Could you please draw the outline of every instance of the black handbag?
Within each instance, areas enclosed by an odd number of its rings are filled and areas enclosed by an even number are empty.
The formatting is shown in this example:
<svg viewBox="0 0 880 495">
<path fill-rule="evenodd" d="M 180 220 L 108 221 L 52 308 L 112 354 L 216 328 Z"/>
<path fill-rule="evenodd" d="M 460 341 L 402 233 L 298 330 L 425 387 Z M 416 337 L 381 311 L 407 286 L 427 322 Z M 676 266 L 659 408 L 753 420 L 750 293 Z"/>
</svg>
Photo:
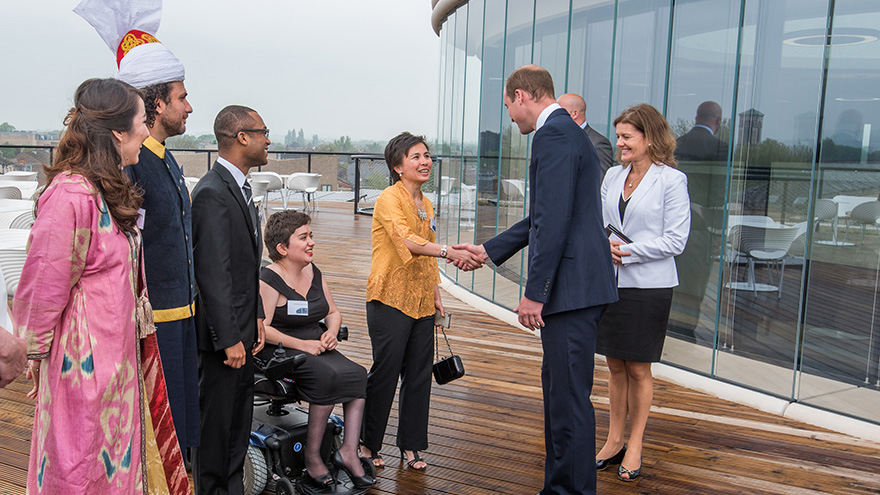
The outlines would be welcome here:
<svg viewBox="0 0 880 495">
<path fill-rule="evenodd" d="M 439 360 L 439 343 L 435 328 L 435 356 L 437 360 L 433 366 L 433 374 L 436 381 L 440 386 L 462 377 L 465 375 L 465 370 L 460 356 L 454 354 L 449 343 L 443 327 L 439 326 L 443 334 L 450 356 Z"/>
</svg>

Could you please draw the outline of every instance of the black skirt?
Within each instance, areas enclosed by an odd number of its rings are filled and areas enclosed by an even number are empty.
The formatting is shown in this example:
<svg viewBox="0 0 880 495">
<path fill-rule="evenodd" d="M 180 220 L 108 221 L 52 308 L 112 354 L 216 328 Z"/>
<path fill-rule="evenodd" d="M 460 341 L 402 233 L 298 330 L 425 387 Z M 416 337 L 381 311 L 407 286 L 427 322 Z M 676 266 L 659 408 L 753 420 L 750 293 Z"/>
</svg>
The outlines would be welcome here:
<svg viewBox="0 0 880 495">
<path fill-rule="evenodd" d="M 599 323 L 596 352 L 607 357 L 636 362 L 660 362 L 664 343 L 674 288 L 654 288 L 650 289 L 628 288 L 618 288 L 619 301 L 608 306 Z"/>
</svg>

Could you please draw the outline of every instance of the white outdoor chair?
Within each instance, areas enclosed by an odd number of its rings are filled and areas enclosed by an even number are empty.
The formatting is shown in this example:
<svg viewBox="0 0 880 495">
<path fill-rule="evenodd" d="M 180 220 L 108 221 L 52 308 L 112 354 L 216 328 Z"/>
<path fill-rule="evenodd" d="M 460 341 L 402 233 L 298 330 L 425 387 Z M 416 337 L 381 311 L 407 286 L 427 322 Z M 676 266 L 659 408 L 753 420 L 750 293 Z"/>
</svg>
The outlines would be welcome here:
<svg viewBox="0 0 880 495">
<path fill-rule="evenodd" d="M 12 186 L 0 186 L 0 199 L 22 199 L 22 195 L 21 190 L 16 187 Z"/>
<path fill-rule="evenodd" d="M 35 220 L 34 214 L 32 210 L 30 210 L 22 213 L 12 220 L 9 227 L 11 229 L 21 229 L 28 230 L 32 227 Z"/>
<path fill-rule="evenodd" d="M 861 243 L 864 244 L 865 232 L 866 226 L 872 225 L 877 227 L 877 223 L 880 218 L 880 201 L 870 201 L 855 206 L 849 214 L 850 221 L 859 226 L 861 230 Z M 845 243 L 849 230 L 849 224 L 847 227 L 844 238 Z"/>
<path fill-rule="evenodd" d="M 313 194 L 317 191 L 321 181 L 322 175 L 315 173 L 294 173 L 289 176 L 287 180 L 286 187 L 287 191 L 301 194 L 303 201 L 304 211 L 309 212 L 318 211 L 316 199 L 313 201 Z M 314 209 L 312 206 L 314 203 Z"/>
<path fill-rule="evenodd" d="M 476 185 L 461 184 L 460 189 L 460 226 L 472 231 L 475 227 L 476 209 Z"/>
<path fill-rule="evenodd" d="M 24 171 L 11 171 L 4 174 L 0 175 L 0 180 L 19 181 L 38 181 L 38 172 Z"/>
<path fill-rule="evenodd" d="M 445 201 L 447 208 L 449 207 L 449 203 L 450 195 L 458 178 L 446 176 L 441 176 L 440 187 L 440 205 L 441 209 Z"/>
<path fill-rule="evenodd" d="M 757 297 L 757 292 L 776 291 L 781 299 L 784 275 L 785 261 L 792 244 L 796 238 L 804 233 L 807 224 L 801 224 L 789 227 L 785 226 L 771 228 L 739 224 L 732 227 L 729 233 L 731 246 L 747 258 L 748 265 L 747 282 L 730 282 L 724 287 L 735 290 L 751 290 Z M 762 262 L 768 264 L 768 271 L 770 278 L 770 284 L 757 284 L 755 278 L 755 262 Z M 773 278 L 772 271 L 773 267 L 779 267 L 779 278 L 778 287 L 773 285 Z"/>
<path fill-rule="evenodd" d="M 0 269 L 2 273 L 8 297 L 13 297 L 20 279 L 24 264 L 28 254 L 25 250 L 11 249 L 0 250 Z"/>
<path fill-rule="evenodd" d="M 194 189 L 198 183 L 200 179 L 201 178 L 195 177 L 184 177 L 185 184 L 190 194 L 191 194 Z"/>
<path fill-rule="evenodd" d="M 254 171 L 249 174 L 250 180 L 267 181 L 268 183 L 266 194 L 267 198 L 263 201 L 268 204 L 268 193 L 274 191 L 282 191 L 282 200 L 285 210 L 287 205 L 286 196 L 282 190 L 284 187 L 284 182 L 282 178 L 278 173 L 269 171 Z"/>
<path fill-rule="evenodd" d="M 268 191 L 269 181 L 263 180 L 257 180 L 251 179 L 250 182 L 251 186 L 252 198 L 254 204 L 258 206 L 258 211 L 261 211 L 260 215 L 261 221 L 265 216 L 268 200 L 267 202 L 266 197 Z"/>
<path fill-rule="evenodd" d="M 818 228 L 821 221 L 830 221 L 832 230 L 832 240 L 826 240 L 816 241 L 817 244 L 841 246 L 846 244 L 837 240 L 839 220 L 838 212 L 839 206 L 835 201 L 828 199 L 820 199 L 816 201 L 815 210 L 815 228 Z"/>
</svg>

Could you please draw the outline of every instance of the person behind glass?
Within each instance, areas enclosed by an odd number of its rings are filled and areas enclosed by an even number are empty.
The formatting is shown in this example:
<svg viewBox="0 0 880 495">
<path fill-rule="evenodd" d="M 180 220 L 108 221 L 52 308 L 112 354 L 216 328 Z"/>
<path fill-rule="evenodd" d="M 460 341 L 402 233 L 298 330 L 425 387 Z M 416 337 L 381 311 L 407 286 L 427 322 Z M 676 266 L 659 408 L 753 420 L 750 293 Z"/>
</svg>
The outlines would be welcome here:
<svg viewBox="0 0 880 495">
<path fill-rule="evenodd" d="M 436 310 L 445 315 L 439 289 L 439 270 L 436 258 L 442 258 L 476 268 L 481 265 L 472 254 L 463 249 L 456 249 L 434 243 L 436 228 L 432 203 L 421 192 L 422 185 L 431 177 L 433 163 L 424 137 L 404 132 L 389 141 L 385 149 L 385 158 L 393 184 L 384 190 L 377 199 L 372 222 L 372 263 L 367 288 L 366 307 L 367 321 L 372 347 L 373 363 L 367 379 L 367 397 L 361 453 L 371 458 L 374 465 L 380 468 L 386 465 L 379 452 L 382 444 L 397 384 L 400 378 L 399 418 L 397 444 L 409 467 L 421 471 L 428 466 L 418 453 L 428 447 L 427 432 L 432 371 L 434 316 Z"/>
<path fill-rule="evenodd" d="M 658 362 L 661 356 L 674 288 L 678 283 L 674 257 L 682 253 L 689 237 L 690 209 L 686 175 L 676 168 L 674 135 L 664 117 L 651 105 L 641 104 L 627 109 L 615 120 L 619 165 L 608 171 L 601 188 L 604 222 L 622 232 L 632 243 L 626 243 L 614 233 L 609 238 L 612 258 L 617 274 L 619 301 L 609 305 L 600 322 L 596 352 L 605 356 L 610 373 L 609 386 L 610 420 L 608 438 L 596 457 L 596 469 L 601 470 L 612 464 L 619 464 L 618 477 L 624 481 L 633 481 L 640 476 L 643 436 L 653 396 L 652 362 Z M 628 412 L 631 424 L 628 444 L 623 440 Z"/>
<path fill-rule="evenodd" d="M 153 466 L 159 455 L 146 405 L 165 387 L 160 373 L 155 388 L 144 387 L 144 376 L 138 349 L 140 342 L 136 319 L 139 237 L 138 212 L 142 199 L 121 169 L 137 162 L 141 145 L 149 134 L 141 95 L 134 87 L 115 79 L 89 79 L 77 88 L 52 165 L 45 170 L 48 186 L 39 195 L 36 219 L 30 234 L 28 255 L 14 299 L 14 320 L 27 345 L 29 364 L 27 378 L 35 381 L 29 396 L 36 399 L 27 486 L 28 493 L 77 494 L 132 494 L 168 490 L 146 474 L 148 461 Z M 176 453 L 177 472 L 183 472 L 182 458 Z M 172 432 L 170 439 L 175 447 L 178 441 Z M 154 334 L 141 338 L 156 341 Z M 182 491 L 189 492 L 188 482 Z"/>
<path fill-rule="evenodd" d="M 365 473 L 358 455 L 358 442 L 362 423 L 366 391 L 366 369 L 348 359 L 337 350 L 337 336 L 341 323 L 341 316 L 321 272 L 312 262 L 315 243 L 310 226 L 310 217 L 303 213 L 290 210 L 273 214 L 268 220 L 265 232 L 265 242 L 272 264 L 261 269 L 260 291 L 266 317 L 264 322 L 267 342 L 271 344 L 283 344 L 288 355 L 306 354 L 307 360 L 293 372 L 301 397 L 309 403 L 309 416 L 304 456 L 307 474 L 313 483 L 320 487 L 332 485 L 335 481 L 321 459 L 320 450 L 328 419 L 336 403 L 343 403 L 345 426 L 344 442 L 331 459 L 337 467 L 346 471 L 356 487 L 363 488 L 373 485 L 376 481 Z M 263 350 L 264 357 L 271 360 L 274 350 L 270 346 Z M 328 329 L 322 330 L 319 324 L 323 319 Z"/>
</svg>

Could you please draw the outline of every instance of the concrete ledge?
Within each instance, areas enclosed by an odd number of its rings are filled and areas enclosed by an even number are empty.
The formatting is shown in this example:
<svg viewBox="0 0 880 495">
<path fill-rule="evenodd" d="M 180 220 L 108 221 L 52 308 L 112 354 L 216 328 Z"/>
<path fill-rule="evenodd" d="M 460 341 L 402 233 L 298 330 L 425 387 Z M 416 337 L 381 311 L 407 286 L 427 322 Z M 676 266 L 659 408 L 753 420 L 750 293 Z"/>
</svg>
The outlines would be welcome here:
<svg viewBox="0 0 880 495">
<path fill-rule="evenodd" d="M 715 379 L 662 363 L 653 363 L 652 370 L 655 377 L 704 393 L 783 417 L 869 441 L 880 443 L 880 425 L 875 424 L 806 405 L 786 400 Z M 481 297 L 458 285 L 442 272 L 440 287 L 463 302 L 522 331 L 538 336 L 538 332 L 530 331 L 519 324 L 515 313 Z"/>
<path fill-rule="evenodd" d="M 679 368 L 660 363 L 654 363 L 651 368 L 655 377 L 701 392 L 726 400 L 746 405 L 762 411 L 782 416 L 791 403 L 789 401 L 738 386 Z"/>
</svg>

